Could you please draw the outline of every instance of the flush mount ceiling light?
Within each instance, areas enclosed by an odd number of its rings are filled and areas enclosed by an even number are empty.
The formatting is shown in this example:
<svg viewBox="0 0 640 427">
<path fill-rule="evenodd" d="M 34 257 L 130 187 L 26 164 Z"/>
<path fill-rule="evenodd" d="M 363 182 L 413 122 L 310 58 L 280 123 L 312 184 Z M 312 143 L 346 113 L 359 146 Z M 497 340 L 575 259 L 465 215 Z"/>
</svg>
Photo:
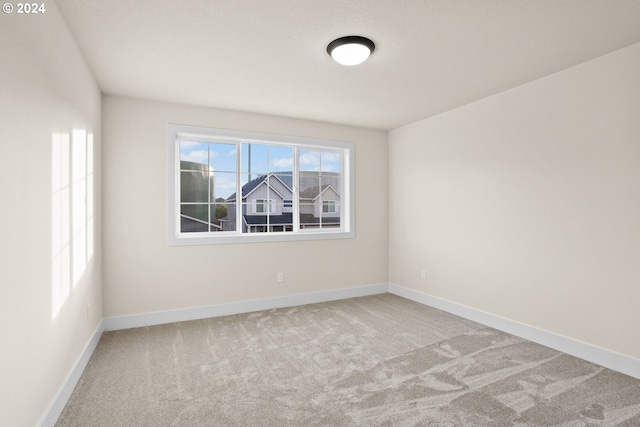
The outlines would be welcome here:
<svg viewBox="0 0 640 427">
<path fill-rule="evenodd" d="M 359 64 L 365 61 L 375 49 L 375 44 L 370 39 L 359 36 L 345 36 L 332 41 L 327 47 L 328 54 L 337 62 L 346 66 L 351 66 Z"/>
</svg>

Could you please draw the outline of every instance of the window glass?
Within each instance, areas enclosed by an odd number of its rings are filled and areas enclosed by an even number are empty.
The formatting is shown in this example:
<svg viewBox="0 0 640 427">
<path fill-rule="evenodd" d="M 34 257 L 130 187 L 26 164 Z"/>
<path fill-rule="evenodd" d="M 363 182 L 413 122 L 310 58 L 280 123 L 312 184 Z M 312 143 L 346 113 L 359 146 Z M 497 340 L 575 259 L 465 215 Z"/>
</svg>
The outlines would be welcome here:
<svg viewBox="0 0 640 427">
<path fill-rule="evenodd" d="M 267 235 L 298 235 L 302 238 L 329 238 L 352 237 L 353 210 L 348 208 L 353 202 L 353 185 L 349 173 L 350 163 L 345 159 L 352 158 L 352 145 L 347 143 L 326 142 L 296 138 L 170 125 L 169 146 L 170 163 L 175 164 L 175 180 L 169 183 L 169 212 L 170 224 L 169 239 L 171 244 L 193 244 L 191 238 L 201 239 L 199 243 L 234 242 L 234 238 L 256 234 Z M 340 233 L 319 235 L 313 231 Z M 206 241 L 207 236 L 220 236 Z"/>
</svg>

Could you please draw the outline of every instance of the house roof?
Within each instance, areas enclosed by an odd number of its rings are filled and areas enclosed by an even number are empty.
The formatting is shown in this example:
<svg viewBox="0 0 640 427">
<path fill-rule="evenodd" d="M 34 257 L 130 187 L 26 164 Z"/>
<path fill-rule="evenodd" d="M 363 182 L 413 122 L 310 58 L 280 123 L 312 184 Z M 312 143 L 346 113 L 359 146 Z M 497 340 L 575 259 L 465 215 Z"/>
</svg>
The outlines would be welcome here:
<svg viewBox="0 0 640 427">
<path fill-rule="evenodd" d="M 254 179 L 243 185 L 242 190 L 242 194 L 245 195 L 251 192 L 261 184 L 266 179 L 267 175 L 262 175 L 257 178 Z M 227 201 L 235 201 L 236 199 L 236 193 L 235 191 L 232 195 L 227 198 Z"/>
<path fill-rule="evenodd" d="M 293 225 L 293 213 L 284 213 L 280 215 L 273 215 L 269 216 L 269 225 Z M 267 215 L 244 215 L 244 220 L 247 225 L 267 225 Z M 300 214 L 300 222 L 302 225 L 309 224 L 320 224 L 320 218 L 315 217 L 311 214 Z M 340 224 L 340 217 L 322 217 L 322 223 L 327 224 Z"/>
<path fill-rule="evenodd" d="M 288 189 L 292 192 L 293 184 L 293 171 L 283 171 L 281 172 L 275 172 L 261 175 L 243 185 L 242 189 L 243 199 L 244 199 L 263 183 L 267 177 L 275 177 Z M 314 200 L 330 187 L 336 194 L 340 196 L 340 192 L 331 184 L 327 184 L 320 186 L 313 186 L 306 189 L 300 193 L 300 198 L 310 200 Z M 317 180 L 319 175 L 318 171 L 300 171 L 300 185 L 303 186 L 308 183 L 310 178 Z M 322 177 L 339 177 L 340 173 L 322 172 Z M 226 199 L 227 202 L 232 202 L 236 200 L 236 194 L 235 192 Z M 276 190 L 272 189 L 277 193 L 284 198 L 286 198 Z"/>
<path fill-rule="evenodd" d="M 243 185 L 242 189 L 243 199 L 244 199 L 263 183 L 267 180 L 268 177 L 272 177 L 278 179 L 285 187 L 291 191 L 292 185 L 288 185 L 285 181 L 287 176 L 289 179 L 287 180 L 291 181 L 293 179 L 290 172 L 288 176 L 286 173 L 270 173 L 265 175 L 262 175 L 254 179 Z M 235 192 L 227 198 L 227 202 L 236 201 L 236 194 Z M 286 198 L 272 186 L 268 184 L 270 188 L 284 199 Z"/>
<path fill-rule="evenodd" d="M 280 215 L 271 215 L 268 220 L 270 225 L 293 225 L 293 213 L 284 213 Z M 244 220 L 247 225 L 267 225 L 267 215 L 244 215 Z"/>
<path fill-rule="evenodd" d="M 320 218 L 316 217 L 311 214 L 300 214 L 300 225 L 313 224 L 320 224 Z M 322 217 L 322 224 L 333 224 L 340 225 L 340 217 L 330 217 Z"/>
<path fill-rule="evenodd" d="M 330 188 L 337 194 L 340 195 L 340 193 L 330 184 L 326 184 L 326 185 L 310 187 L 301 192 L 300 193 L 300 199 L 309 199 L 313 200 L 317 199 L 320 195 Z"/>
</svg>

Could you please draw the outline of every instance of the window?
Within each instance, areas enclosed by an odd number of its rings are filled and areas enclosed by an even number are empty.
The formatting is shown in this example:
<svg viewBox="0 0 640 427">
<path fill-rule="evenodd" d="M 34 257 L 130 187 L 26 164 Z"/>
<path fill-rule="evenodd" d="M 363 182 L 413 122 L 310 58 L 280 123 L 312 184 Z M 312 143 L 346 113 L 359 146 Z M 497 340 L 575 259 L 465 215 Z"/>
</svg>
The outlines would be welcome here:
<svg viewBox="0 0 640 427">
<path fill-rule="evenodd" d="M 273 213 L 273 207 L 274 201 L 271 199 L 254 199 L 253 213 Z"/>
<path fill-rule="evenodd" d="M 336 213 L 336 202 L 334 201 L 323 201 L 323 213 Z"/>
<path fill-rule="evenodd" d="M 345 238 L 354 237 L 354 181 L 353 177 L 354 147 L 351 143 L 175 125 L 169 125 L 168 146 L 168 241 L 170 245 L 179 245 Z"/>
</svg>

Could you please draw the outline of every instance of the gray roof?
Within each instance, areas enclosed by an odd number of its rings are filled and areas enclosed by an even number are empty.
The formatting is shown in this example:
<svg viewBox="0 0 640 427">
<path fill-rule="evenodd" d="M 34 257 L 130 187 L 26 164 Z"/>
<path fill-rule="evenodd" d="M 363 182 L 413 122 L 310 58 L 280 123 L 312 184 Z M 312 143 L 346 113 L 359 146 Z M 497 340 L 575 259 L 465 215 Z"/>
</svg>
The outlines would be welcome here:
<svg viewBox="0 0 640 427">
<path fill-rule="evenodd" d="M 293 213 L 284 213 L 280 215 L 269 215 L 269 225 L 293 225 Z M 267 215 L 243 215 L 244 219 L 247 225 L 267 225 Z M 320 218 L 315 217 L 311 214 L 300 214 L 300 224 L 304 225 L 307 224 L 320 224 Z M 340 217 L 322 217 L 322 223 L 327 224 L 340 224 Z"/>
<path fill-rule="evenodd" d="M 337 190 L 330 184 L 326 184 L 321 186 L 316 186 L 308 188 L 301 192 L 300 193 L 300 198 L 303 199 L 315 199 L 325 190 L 329 187 L 330 187 L 338 194 L 339 194 Z"/>
<path fill-rule="evenodd" d="M 280 215 L 270 215 L 268 220 L 270 225 L 293 225 L 293 217 L 292 213 L 284 213 Z M 244 220 L 247 225 L 267 225 L 267 215 L 244 215 Z"/>
<path fill-rule="evenodd" d="M 292 172 L 279 172 L 275 173 L 271 173 L 264 175 L 262 175 L 254 179 L 243 185 L 242 190 L 243 198 L 264 182 L 269 176 L 275 176 L 280 179 L 285 186 L 292 192 L 293 183 L 292 185 L 293 179 Z M 236 194 L 235 192 L 227 198 L 227 201 L 236 201 Z"/>
</svg>

